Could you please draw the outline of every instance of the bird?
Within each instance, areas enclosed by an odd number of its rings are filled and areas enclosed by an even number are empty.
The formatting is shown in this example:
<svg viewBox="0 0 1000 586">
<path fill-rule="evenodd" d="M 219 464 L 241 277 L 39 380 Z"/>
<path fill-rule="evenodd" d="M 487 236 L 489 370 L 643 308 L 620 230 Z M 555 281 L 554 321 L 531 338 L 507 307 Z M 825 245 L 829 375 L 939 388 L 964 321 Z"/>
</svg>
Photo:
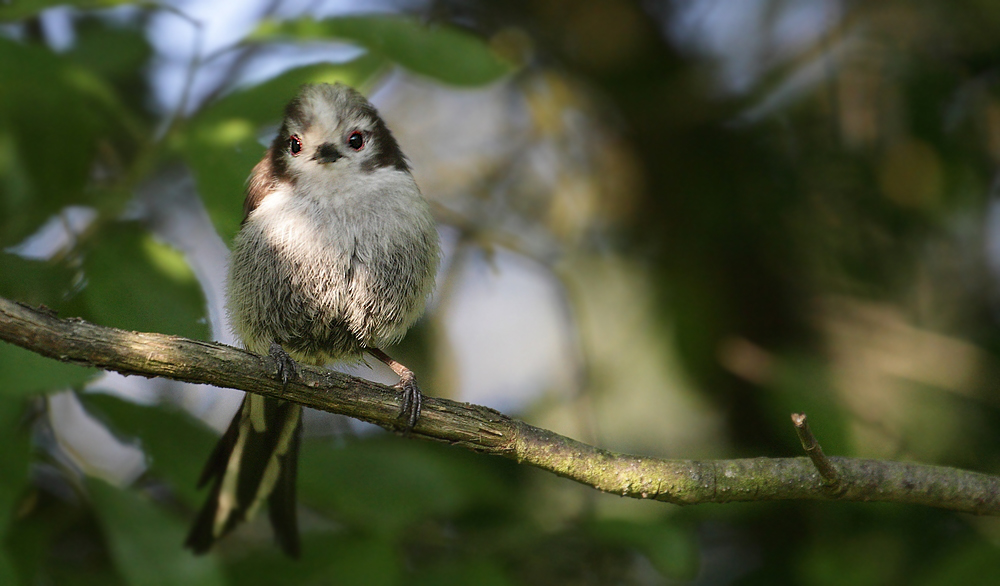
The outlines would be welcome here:
<svg viewBox="0 0 1000 586">
<path fill-rule="evenodd" d="M 441 252 L 435 220 L 412 175 L 410 164 L 375 107 L 358 90 L 339 84 L 305 84 L 287 105 L 279 132 L 247 180 L 241 227 L 233 242 L 228 269 L 226 311 L 234 333 L 246 350 L 274 358 L 277 378 L 286 386 L 299 375 L 298 364 L 361 363 L 367 353 L 388 365 L 400 378 L 402 429 L 411 431 L 420 415 L 422 397 L 414 373 L 382 350 L 398 341 L 421 316 L 434 285 Z M 302 407 L 295 403 L 248 393 L 206 463 L 197 486 L 212 485 L 184 544 L 197 554 L 203 554 L 241 522 L 252 518 L 266 501 L 277 545 L 293 559 L 301 554 L 296 507 L 296 466 L 302 431 Z"/>
</svg>

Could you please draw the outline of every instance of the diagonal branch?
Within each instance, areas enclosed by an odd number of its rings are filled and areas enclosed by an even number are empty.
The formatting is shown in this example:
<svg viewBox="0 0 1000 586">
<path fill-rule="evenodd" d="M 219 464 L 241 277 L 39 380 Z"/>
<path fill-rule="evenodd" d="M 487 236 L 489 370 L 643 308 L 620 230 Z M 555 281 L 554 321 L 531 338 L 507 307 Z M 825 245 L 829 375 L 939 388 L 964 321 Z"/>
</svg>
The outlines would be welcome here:
<svg viewBox="0 0 1000 586">
<path fill-rule="evenodd" d="M 458 445 L 473 450 L 512 458 L 610 493 L 680 504 L 799 499 L 890 502 L 925 505 L 975 514 L 1000 515 L 1000 477 L 951 468 L 913 463 L 832 457 L 827 459 L 839 476 L 838 490 L 834 493 L 808 457 L 722 460 L 667 460 L 608 452 L 517 420 L 485 407 L 426 396 L 421 417 L 411 435 Z M 225 345 L 160 334 L 130 332 L 91 324 L 79 319 L 60 319 L 45 311 L 0 298 L 0 339 L 52 358 L 132 375 L 155 376 L 238 389 L 360 419 L 393 430 L 399 410 L 399 394 L 390 387 L 340 373 L 302 365 L 301 377 L 284 389 L 274 376 L 274 360 Z"/>
</svg>

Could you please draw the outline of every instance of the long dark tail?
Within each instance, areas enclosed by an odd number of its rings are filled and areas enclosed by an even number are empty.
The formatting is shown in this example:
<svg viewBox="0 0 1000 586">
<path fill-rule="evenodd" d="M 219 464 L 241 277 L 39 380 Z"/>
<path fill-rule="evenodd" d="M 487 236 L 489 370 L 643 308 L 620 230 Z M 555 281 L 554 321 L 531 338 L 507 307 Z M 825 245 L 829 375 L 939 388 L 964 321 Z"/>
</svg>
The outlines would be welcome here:
<svg viewBox="0 0 1000 586">
<path fill-rule="evenodd" d="M 298 454 L 301 432 L 301 406 L 294 403 L 252 395 L 248 393 L 225 433 L 220 439 L 206 464 L 199 481 L 199 488 L 212 481 L 211 491 L 184 544 L 198 554 L 206 553 L 215 541 L 227 534 L 240 522 L 252 518 L 266 498 L 269 508 L 269 515 L 278 544 L 289 556 L 297 558 L 300 552 L 296 510 L 296 483 Z"/>
</svg>

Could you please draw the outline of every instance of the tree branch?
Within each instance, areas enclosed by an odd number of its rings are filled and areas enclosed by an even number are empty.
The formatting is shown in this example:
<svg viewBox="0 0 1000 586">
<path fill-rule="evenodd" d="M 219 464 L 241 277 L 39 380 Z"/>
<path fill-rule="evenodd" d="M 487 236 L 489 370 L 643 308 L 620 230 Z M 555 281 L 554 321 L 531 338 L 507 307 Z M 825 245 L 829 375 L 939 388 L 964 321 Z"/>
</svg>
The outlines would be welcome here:
<svg viewBox="0 0 1000 586">
<path fill-rule="evenodd" d="M 798 499 L 890 502 L 925 505 L 975 514 L 1000 515 L 1000 477 L 950 468 L 912 463 L 832 457 L 821 457 L 838 475 L 837 491 L 833 491 L 809 458 L 762 458 L 706 461 L 657 459 L 609 452 L 516 420 L 485 407 L 426 396 L 421 417 L 411 435 L 458 445 L 472 450 L 512 458 L 609 493 L 681 504 Z M 58 360 L 115 371 L 128 375 L 153 376 L 238 389 L 360 419 L 394 430 L 400 395 L 390 387 L 340 373 L 302 365 L 300 378 L 284 389 L 275 378 L 274 360 L 225 345 L 160 334 L 131 332 L 91 324 L 77 318 L 59 319 L 49 312 L 0 298 L 0 339 Z"/>
</svg>

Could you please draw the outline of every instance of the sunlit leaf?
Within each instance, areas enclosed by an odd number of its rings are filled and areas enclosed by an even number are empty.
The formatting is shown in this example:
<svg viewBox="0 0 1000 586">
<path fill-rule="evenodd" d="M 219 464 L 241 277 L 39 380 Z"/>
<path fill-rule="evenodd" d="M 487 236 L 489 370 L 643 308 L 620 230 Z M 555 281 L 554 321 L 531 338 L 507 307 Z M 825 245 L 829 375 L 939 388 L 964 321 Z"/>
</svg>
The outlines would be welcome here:
<svg viewBox="0 0 1000 586">
<path fill-rule="evenodd" d="M 182 521 L 172 516 L 145 497 L 131 490 L 117 489 L 99 480 L 88 480 L 87 486 L 113 558 L 117 567 L 132 586 L 176 584 L 195 585 L 225 584 L 224 577 L 213 556 L 196 556 L 182 547 L 187 529 Z"/>
<path fill-rule="evenodd" d="M 388 15 L 348 16 L 318 21 L 308 18 L 285 22 L 269 21 L 261 25 L 251 38 L 264 39 L 286 36 L 299 40 L 340 39 L 354 42 L 376 53 L 381 54 L 411 71 L 454 85 L 482 85 L 496 80 L 512 71 L 512 66 L 501 58 L 479 37 L 450 25 L 426 25 L 411 17 Z"/>
<path fill-rule="evenodd" d="M 104 191 L 87 187 L 102 141 L 126 142 L 135 139 L 135 126 L 117 102 L 113 92 L 97 77 L 61 58 L 38 47 L 23 45 L 0 38 L 0 80 L 18 80 L 14 83 L 0 83 L 0 247 L 14 245 L 37 229 L 40 224 L 69 204 L 85 204 L 117 213 L 128 194 L 117 191 Z"/>
<path fill-rule="evenodd" d="M 156 240 L 136 223 L 122 223 L 107 226 L 95 238 L 86 254 L 83 267 L 86 284 L 66 310 L 102 325 L 137 331 L 148 331 L 173 334 L 196 338 L 205 338 L 208 332 L 205 317 L 205 302 L 199 285 L 181 253 Z"/>
<path fill-rule="evenodd" d="M 343 64 L 321 64 L 294 69 L 264 83 L 234 92 L 217 101 L 198 114 L 182 132 L 179 142 L 185 158 L 193 170 L 203 202 L 221 237 L 228 242 L 238 229 L 242 218 L 242 207 L 245 183 L 253 167 L 260 159 L 266 149 L 261 139 L 269 140 L 268 130 L 277 126 L 284 115 L 284 107 L 296 94 L 300 86 L 307 83 L 329 83 L 340 82 L 357 87 L 363 84 L 384 62 L 379 58 L 368 56 Z"/>
</svg>

